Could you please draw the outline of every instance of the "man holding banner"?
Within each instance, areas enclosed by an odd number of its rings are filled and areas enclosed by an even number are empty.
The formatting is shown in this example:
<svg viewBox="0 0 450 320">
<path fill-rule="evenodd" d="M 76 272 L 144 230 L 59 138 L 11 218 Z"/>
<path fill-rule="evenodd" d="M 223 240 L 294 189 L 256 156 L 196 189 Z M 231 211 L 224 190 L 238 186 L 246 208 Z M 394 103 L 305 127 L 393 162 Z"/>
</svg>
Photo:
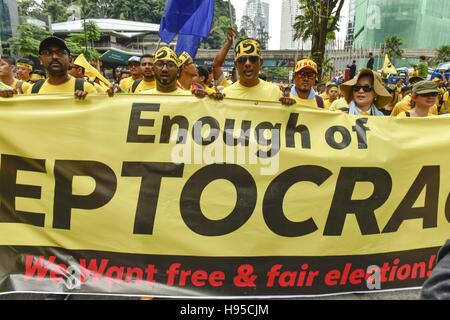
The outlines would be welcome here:
<svg viewBox="0 0 450 320">
<path fill-rule="evenodd" d="M 288 97 L 284 97 L 278 86 L 260 79 L 259 77 L 259 73 L 263 64 L 260 43 L 253 39 L 245 39 L 236 44 L 235 50 L 235 62 L 237 71 L 239 75 L 239 81 L 230 86 L 226 87 L 223 92 L 227 98 L 278 102 L 278 101 L 285 105 L 292 105 L 296 103 L 294 99 Z"/>
<path fill-rule="evenodd" d="M 168 47 L 161 47 L 156 53 L 154 58 L 153 71 L 156 81 L 156 88 L 150 90 L 146 90 L 139 92 L 142 94 L 159 94 L 182 95 L 191 95 L 190 91 L 183 90 L 177 86 L 177 77 L 179 69 L 179 62 L 178 58 L 176 54 L 173 50 Z"/>
</svg>

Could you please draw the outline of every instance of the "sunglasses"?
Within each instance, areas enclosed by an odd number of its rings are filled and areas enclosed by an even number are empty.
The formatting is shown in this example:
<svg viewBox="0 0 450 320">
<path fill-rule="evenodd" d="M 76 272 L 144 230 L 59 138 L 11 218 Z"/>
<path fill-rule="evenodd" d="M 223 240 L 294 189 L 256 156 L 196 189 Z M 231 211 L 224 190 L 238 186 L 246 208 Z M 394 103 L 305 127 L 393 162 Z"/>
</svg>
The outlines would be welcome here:
<svg viewBox="0 0 450 320">
<path fill-rule="evenodd" d="M 239 64 L 245 64 L 247 61 L 248 60 L 253 64 L 255 64 L 259 62 L 260 60 L 260 58 L 256 56 L 244 56 L 239 58 L 235 61 Z"/>
<path fill-rule="evenodd" d="M 316 77 L 316 73 L 311 72 L 307 72 L 301 71 L 297 73 L 297 76 L 301 78 L 315 79 Z"/>
<path fill-rule="evenodd" d="M 53 56 L 55 54 L 59 57 L 63 57 L 69 54 L 67 50 L 63 49 L 59 50 L 53 50 L 55 51 L 45 49 L 40 52 L 40 54 L 43 56 L 48 56 L 46 57 Z"/>
<path fill-rule="evenodd" d="M 170 61 L 165 61 L 167 62 L 162 61 L 158 61 L 154 63 L 154 66 L 159 68 L 163 68 L 164 66 L 164 65 L 168 68 L 176 68 L 177 66 L 174 62 Z"/>
<path fill-rule="evenodd" d="M 366 85 L 362 86 L 361 85 L 357 85 L 353 86 L 353 88 L 354 93 L 355 92 L 359 92 L 362 88 L 363 91 L 369 93 L 367 92 L 371 92 L 374 88 L 374 87 L 370 85 Z"/>
<path fill-rule="evenodd" d="M 426 93 L 424 94 L 418 94 L 418 96 L 425 97 L 437 97 L 438 95 L 438 93 Z"/>
</svg>

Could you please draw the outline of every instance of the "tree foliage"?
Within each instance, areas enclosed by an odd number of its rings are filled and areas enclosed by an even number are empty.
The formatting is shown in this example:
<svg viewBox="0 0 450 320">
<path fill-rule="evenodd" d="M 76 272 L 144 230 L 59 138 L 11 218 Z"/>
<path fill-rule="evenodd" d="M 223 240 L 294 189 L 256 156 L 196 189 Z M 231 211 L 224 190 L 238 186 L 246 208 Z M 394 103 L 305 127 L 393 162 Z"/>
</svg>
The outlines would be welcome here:
<svg viewBox="0 0 450 320">
<path fill-rule="evenodd" d="M 44 0 L 40 1 L 32 0 L 18 0 L 19 14 L 36 18 L 50 15 L 53 22 L 61 22 L 66 21 L 70 14 L 66 9 L 71 5 L 79 6 L 82 10 L 86 18 L 104 18 L 119 19 L 155 23 L 159 23 L 165 6 L 166 0 Z"/>
<path fill-rule="evenodd" d="M 96 23 L 92 21 L 88 21 L 85 23 L 83 23 L 83 27 L 86 29 L 86 33 L 72 33 L 67 37 L 66 42 L 68 45 L 70 51 L 71 49 L 71 53 L 77 54 L 84 53 L 84 54 L 88 60 L 99 60 L 100 54 L 94 47 L 94 42 L 99 41 L 102 35 L 100 30 Z"/>
<path fill-rule="evenodd" d="M 343 0 L 299 0 L 299 4 L 303 12 L 300 16 L 296 17 L 296 22 L 294 25 L 295 34 L 293 39 L 312 39 L 311 57 L 318 64 L 318 74 L 319 80 L 321 80 L 325 50 L 325 46 L 330 39 L 334 39 L 334 33 L 339 30 L 339 22 L 342 9 L 345 1 Z"/>
<path fill-rule="evenodd" d="M 434 62 L 437 64 L 439 64 L 445 62 L 450 61 L 450 45 L 444 45 L 437 49 L 437 56 Z"/>
<path fill-rule="evenodd" d="M 14 54 L 26 57 L 30 57 L 37 58 L 39 55 L 39 45 L 41 41 L 52 34 L 44 28 L 34 25 L 25 23 L 19 26 L 18 29 L 18 37 L 14 37 L 7 40 L 9 47 L 10 54 Z"/>
<path fill-rule="evenodd" d="M 404 52 L 401 48 L 403 44 L 402 40 L 397 36 L 386 36 L 383 43 L 382 42 L 381 48 L 383 55 L 387 53 L 390 58 L 391 59 L 400 58 L 402 57 Z"/>
<path fill-rule="evenodd" d="M 230 15 L 229 4 L 223 0 L 216 0 L 214 6 L 215 6 L 215 10 L 213 23 L 209 37 L 204 40 L 204 47 L 211 49 L 219 49 L 227 39 L 227 31 L 230 27 L 235 25 L 235 10 L 232 5 L 232 20 L 230 20 Z"/>
</svg>

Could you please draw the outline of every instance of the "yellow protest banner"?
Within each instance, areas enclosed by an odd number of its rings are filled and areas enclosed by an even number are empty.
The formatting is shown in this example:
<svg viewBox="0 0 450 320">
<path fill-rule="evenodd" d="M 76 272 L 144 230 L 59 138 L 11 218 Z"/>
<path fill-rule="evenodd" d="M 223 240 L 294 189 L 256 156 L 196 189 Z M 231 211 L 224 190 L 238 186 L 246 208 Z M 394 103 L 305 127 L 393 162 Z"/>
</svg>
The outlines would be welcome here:
<svg viewBox="0 0 450 320">
<path fill-rule="evenodd" d="M 447 240 L 450 229 L 450 188 L 448 116 L 403 119 L 376 117 L 357 117 L 321 110 L 311 110 L 300 106 L 284 107 L 278 104 L 227 99 L 221 102 L 182 96 L 90 96 L 84 101 L 76 101 L 69 96 L 24 96 L 0 100 L 0 275 L 2 291 L 12 290 L 83 293 L 106 293 L 166 296 L 295 296 L 420 287 L 434 266 L 437 249 Z"/>
</svg>

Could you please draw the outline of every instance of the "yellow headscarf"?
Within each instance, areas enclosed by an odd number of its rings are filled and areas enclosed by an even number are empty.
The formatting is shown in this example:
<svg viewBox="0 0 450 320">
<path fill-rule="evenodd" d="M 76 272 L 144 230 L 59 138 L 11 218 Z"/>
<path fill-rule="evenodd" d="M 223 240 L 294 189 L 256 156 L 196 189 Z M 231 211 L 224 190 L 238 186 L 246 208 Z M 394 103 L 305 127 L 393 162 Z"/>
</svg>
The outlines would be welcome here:
<svg viewBox="0 0 450 320">
<path fill-rule="evenodd" d="M 180 66 L 184 65 L 189 59 L 193 59 L 192 58 L 186 51 L 184 51 L 178 56 L 179 64 Z"/>
<path fill-rule="evenodd" d="M 28 69 L 32 71 L 33 70 L 33 66 L 29 64 L 20 62 L 19 61 L 16 65 L 16 66 L 21 67 Z"/>
<path fill-rule="evenodd" d="M 156 63 L 157 61 L 168 60 L 173 62 L 178 66 L 180 66 L 180 63 L 178 58 L 176 54 L 171 48 L 167 47 L 160 47 L 155 54 L 154 62 Z"/>
<path fill-rule="evenodd" d="M 237 44 L 235 48 L 235 60 L 236 60 L 243 56 L 256 56 L 261 58 L 262 56 L 261 51 L 261 47 L 259 42 L 253 39 L 244 39 Z"/>
</svg>

